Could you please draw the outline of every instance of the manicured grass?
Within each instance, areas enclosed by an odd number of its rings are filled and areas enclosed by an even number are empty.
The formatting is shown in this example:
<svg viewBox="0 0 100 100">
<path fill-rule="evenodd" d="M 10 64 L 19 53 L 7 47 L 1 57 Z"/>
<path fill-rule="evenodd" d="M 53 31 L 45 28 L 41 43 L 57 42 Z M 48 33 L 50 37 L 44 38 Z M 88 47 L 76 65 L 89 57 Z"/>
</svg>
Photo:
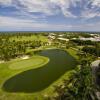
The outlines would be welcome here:
<svg viewBox="0 0 100 100">
<path fill-rule="evenodd" d="M 68 79 L 71 74 L 71 73 L 76 66 L 76 60 L 69 54 L 64 51 L 60 50 L 45 50 L 47 51 L 43 51 L 38 55 L 48 57 L 50 60 L 47 64 L 42 66 L 43 67 L 35 68 L 35 69 L 31 67 L 25 67 L 21 69 L 17 70 L 8 69 L 10 68 L 8 67 L 12 65 L 11 64 L 15 63 L 20 61 L 20 59 L 12 61 L 2 64 L 0 64 L 0 96 L 0 100 L 44 100 L 47 96 L 51 96 L 54 95 L 54 86 L 62 83 L 63 79 Z"/>
<path fill-rule="evenodd" d="M 38 68 L 42 66 L 48 62 L 50 60 L 46 57 L 39 56 L 35 56 L 31 58 L 26 60 L 22 60 L 15 62 L 11 63 L 9 66 L 10 69 L 16 70 L 30 67 L 34 68 Z"/>
<path fill-rule="evenodd" d="M 36 40 L 40 40 L 45 42 L 48 41 L 47 37 L 40 35 L 34 35 L 30 36 L 29 37 L 27 36 L 17 37 L 19 38 L 15 37 L 10 38 L 11 40 L 12 42 L 12 40 L 19 41 L 30 41 L 28 40 L 32 41 Z"/>
<path fill-rule="evenodd" d="M 77 59 L 78 59 L 77 50 L 70 48 L 65 50 L 71 55 Z"/>
</svg>

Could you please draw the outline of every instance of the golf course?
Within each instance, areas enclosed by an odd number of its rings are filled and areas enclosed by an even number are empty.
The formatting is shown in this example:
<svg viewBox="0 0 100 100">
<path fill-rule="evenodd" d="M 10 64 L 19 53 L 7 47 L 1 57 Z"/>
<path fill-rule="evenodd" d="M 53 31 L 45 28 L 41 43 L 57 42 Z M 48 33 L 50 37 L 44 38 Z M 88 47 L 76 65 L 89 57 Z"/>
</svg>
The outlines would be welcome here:
<svg viewBox="0 0 100 100">
<path fill-rule="evenodd" d="M 100 0 L 0 0 L 0 100 L 100 100 Z"/>
<path fill-rule="evenodd" d="M 41 100 L 42 96 L 47 93 L 52 93 L 53 91 L 53 86 L 59 82 L 59 83 L 61 82 L 61 78 L 66 74 L 68 78 L 68 72 L 72 70 L 76 67 L 77 63 L 76 61 L 70 54 L 63 50 L 57 49 L 49 49 L 47 50 L 43 50 L 38 53 L 38 55 L 32 55 L 34 56 L 27 59 L 17 59 L 9 61 L 5 63 L 0 64 L 0 69 L 3 69 L 1 70 L 0 71 L 0 88 L 1 86 L 0 93 L 0 100 L 13 100 L 13 95 L 14 97 L 15 95 L 15 99 L 14 100 L 25 100 L 26 97 L 26 100 L 29 98 L 30 100 L 34 100 L 35 97 Z M 20 99 L 17 98 L 21 97 L 20 98 Z M 3 96 L 1 95 L 4 94 Z"/>
</svg>

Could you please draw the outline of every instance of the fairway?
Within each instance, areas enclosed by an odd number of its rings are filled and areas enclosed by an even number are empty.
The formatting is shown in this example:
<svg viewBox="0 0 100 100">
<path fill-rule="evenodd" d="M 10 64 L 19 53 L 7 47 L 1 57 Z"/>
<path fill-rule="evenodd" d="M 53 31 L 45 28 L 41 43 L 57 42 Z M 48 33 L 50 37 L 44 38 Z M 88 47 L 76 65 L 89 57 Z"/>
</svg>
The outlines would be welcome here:
<svg viewBox="0 0 100 100">
<path fill-rule="evenodd" d="M 29 59 L 19 61 L 11 63 L 9 66 L 10 69 L 16 70 L 25 68 L 30 67 L 34 68 L 38 68 L 47 63 L 49 60 L 47 57 L 37 56 L 35 56 Z"/>
<path fill-rule="evenodd" d="M 31 40 L 29 41 L 34 40 L 32 41 L 37 40 L 44 41 L 45 42 L 49 40 L 44 36 L 40 35 L 36 36 L 37 35 L 33 35 L 29 37 L 25 36 L 17 38 L 15 37 L 13 37 L 9 40 L 14 41 L 12 40 L 19 41 L 28 41 Z"/>
</svg>

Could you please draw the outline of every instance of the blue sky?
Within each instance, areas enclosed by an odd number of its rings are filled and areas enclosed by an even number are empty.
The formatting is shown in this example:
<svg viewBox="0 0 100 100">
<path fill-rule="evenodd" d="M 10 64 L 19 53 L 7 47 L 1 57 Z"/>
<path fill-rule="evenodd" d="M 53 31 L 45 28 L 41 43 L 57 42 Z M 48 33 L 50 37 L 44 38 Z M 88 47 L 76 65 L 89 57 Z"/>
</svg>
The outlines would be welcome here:
<svg viewBox="0 0 100 100">
<path fill-rule="evenodd" d="M 0 31 L 100 31 L 100 0 L 0 0 Z"/>
</svg>

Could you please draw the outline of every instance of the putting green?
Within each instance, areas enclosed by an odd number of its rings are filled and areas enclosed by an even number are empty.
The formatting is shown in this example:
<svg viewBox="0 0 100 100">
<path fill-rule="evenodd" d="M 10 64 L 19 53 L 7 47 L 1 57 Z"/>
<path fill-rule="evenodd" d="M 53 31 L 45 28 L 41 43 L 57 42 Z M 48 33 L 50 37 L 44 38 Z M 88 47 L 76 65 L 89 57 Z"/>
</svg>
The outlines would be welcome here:
<svg viewBox="0 0 100 100">
<path fill-rule="evenodd" d="M 22 60 L 15 62 L 11 63 L 9 66 L 9 68 L 13 70 L 17 70 L 27 68 L 29 67 L 36 68 L 40 67 L 44 65 L 49 62 L 49 58 L 41 56 L 35 56 L 29 59 L 23 60 Z"/>
</svg>

